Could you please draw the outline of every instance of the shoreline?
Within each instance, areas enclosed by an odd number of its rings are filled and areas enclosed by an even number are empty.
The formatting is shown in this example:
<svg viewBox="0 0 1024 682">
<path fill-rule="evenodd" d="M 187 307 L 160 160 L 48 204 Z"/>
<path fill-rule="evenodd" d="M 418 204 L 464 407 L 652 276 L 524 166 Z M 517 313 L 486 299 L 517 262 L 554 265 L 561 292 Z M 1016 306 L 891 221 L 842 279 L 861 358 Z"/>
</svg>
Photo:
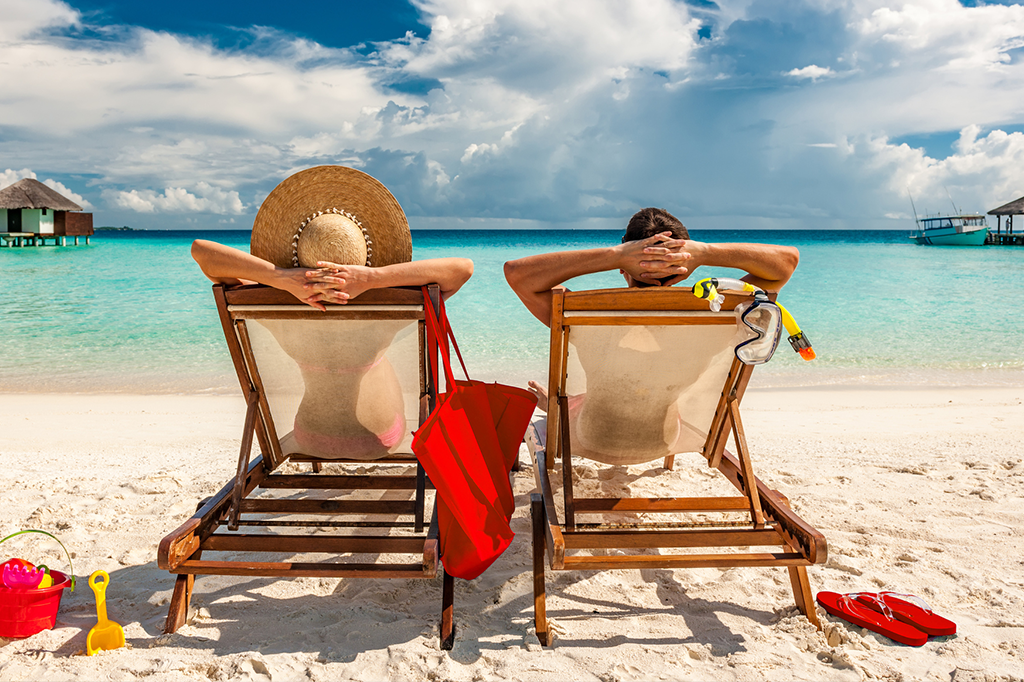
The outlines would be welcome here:
<svg viewBox="0 0 1024 682">
<path fill-rule="evenodd" d="M 55 532 L 73 553 L 80 588 L 64 596 L 56 628 L 23 640 L 0 640 L 0 677 L 6 680 L 122 679 L 179 680 L 235 679 L 505 679 L 509 680 L 752 679 L 913 679 L 964 682 L 1017 680 L 1024 655 L 1024 533 L 1024 388 L 750 388 L 743 402 L 744 426 L 759 476 L 788 496 L 798 513 L 828 538 L 829 559 L 808 569 L 813 591 L 888 590 L 916 594 L 959 625 L 958 636 L 934 638 L 921 648 L 905 647 L 820 612 L 822 633 L 795 614 L 788 577 L 782 569 L 719 569 L 586 572 L 547 575 L 548 611 L 557 640 L 544 650 L 533 635 L 529 495 L 535 485 L 529 463 L 515 478 L 514 544 L 481 579 L 456 583 L 456 645 L 446 654 L 436 644 L 441 581 L 199 577 L 190 621 L 173 635 L 161 634 L 173 577 L 154 565 L 159 540 L 193 513 L 196 502 L 219 489 L 235 472 L 244 411 L 242 395 L 0 394 L 6 424 L 0 451 L 6 474 L 0 481 L 0 534 L 32 527 Z M 643 496 L 670 496 L 684 490 L 730 494 L 695 456 L 686 455 L 670 473 L 655 464 L 611 468 L 580 462 L 573 468 L 584 485 L 610 485 Z M 110 618 L 123 625 L 130 648 L 80 656 L 96 617 L 93 596 L 81 579 L 100 567 L 112 575 L 107 597 Z M 67 560 L 45 542 L 20 536 L 3 550 L 63 569 Z"/>
</svg>

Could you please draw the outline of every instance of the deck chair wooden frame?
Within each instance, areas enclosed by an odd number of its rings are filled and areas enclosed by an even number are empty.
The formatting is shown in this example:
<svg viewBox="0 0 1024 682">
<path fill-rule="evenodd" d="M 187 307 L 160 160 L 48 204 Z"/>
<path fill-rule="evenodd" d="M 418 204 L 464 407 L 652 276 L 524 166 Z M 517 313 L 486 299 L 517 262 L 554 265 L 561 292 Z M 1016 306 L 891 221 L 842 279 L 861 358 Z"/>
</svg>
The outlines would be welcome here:
<svg viewBox="0 0 1024 682">
<path fill-rule="evenodd" d="M 185 622 L 196 575 L 214 574 L 247 576 L 435 579 L 439 569 L 443 575 L 440 637 L 442 648 L 451 649 L 456 629 L 453 616 L 454 582 L 439 566 L 436 514 L 427 522 L 425 512 L 426 490 L 432 487 L 413 455 L 392 455 L 371 464 L 417 465 L 416 474 L 322 475 L 321 465 L 351 462 L 366 466 L 365 460 L 325 459 L 282 451 L 247 329 L 248 319 L 419 320 L 420 425 L 435 406 L 438 394 L 430 370 L 438 361 L 436 340 L 427 336 L 421 288 L 372 289 L 343 305 L 329 305 L 326 313 L 311 308 L 285 292 L 262 286 L 215 286 L 213 291 L 228 347 L 247 405 L 236 476 L 212 497 L 200 503 L 194 516 L 163 539 L 158 548 L 158 566 L 177 575 L 164 632 L 173 633 Z M 216 552 L 254 553 L 413 554 L 423 557 L 414 563 L 360 563 L 330 560 L 313 563 L 283 561 L 209 560 L 206 555 Z M 316 499 L 302 494 L 320 490 L 353 491 L 410 491 L 413 499 L 345 500 Z M 311 463 L 311 474 L 285 474 L 277 471 L 287 461 Z M 290 490 L 290 499 L 253 499 L 261 489 Z M 351 520 L 371 513 L 391 516 L 391 521 Z M 315 520 L 290 521 L 280 517 L 288 515 L 314 516 Z M 249 460 L 254 436 L 262 454 Z M 439 287 L 427 287 L 435 306 L 439 300 Z M 365 535 L 367 528 L 383 528 L 385 534 Z M 281 533 L 250 531 L 261 528 L 286 529 Z M 304 529 L 319 529 L 315 536 L 298 532 Z"/>
<path fill-rule="evenodd" d="M 736 324 L 732 310 L 747 296 L 727 293 L 722 314 L 710 314 L 707 304 L 684 289 L 623 289 L 571 292 L 559 287 L 553 292 L 546 434 L 531 426 L 526 439 L 532 455 L 538 492 L 531 496 L 535 620 L 537 636 L 545 646 L 552 642 L 546 618 L 545 563 L 554 571 L 593 571 L 617 569 L 785 566 L 788 570 L 797 608 L 820 629 L 805 567 L 826 561 L 827 547 L 824 536 L 790 510 L 787 498 L 755 477 L 738 408 L 754 368 L 734 359 L 717 404 L 717 408 L 701 455 L 740 491 L 737 497 L 629 498 L 578 498 L 573 493 L 568 398 L 566 391 L 568 348 L 571 327 L 579 325 L 667 325 Z M 749 514 L 749 523 L 700 524 L 680 523 L 581 523 L 577 517 L 624 512 L 641 513 L 694 513 L 741 512 Z M 699 548 L 701 553 L 656 554 L 572 555 L 573 550 L 612 549 L 638 551 L 660 549 Z M 561 482 L 564 515 L 560 518 L 556 509 L 552 476 L 556 458 L 561 460 Z M 736 455 L 725 449 L 730 431 L 735 439 Z M 777 551 L 735 551 L 744 548 L 779 547 Z M 671 470 L 674 455 L 663 462 Z"/>
</svg>

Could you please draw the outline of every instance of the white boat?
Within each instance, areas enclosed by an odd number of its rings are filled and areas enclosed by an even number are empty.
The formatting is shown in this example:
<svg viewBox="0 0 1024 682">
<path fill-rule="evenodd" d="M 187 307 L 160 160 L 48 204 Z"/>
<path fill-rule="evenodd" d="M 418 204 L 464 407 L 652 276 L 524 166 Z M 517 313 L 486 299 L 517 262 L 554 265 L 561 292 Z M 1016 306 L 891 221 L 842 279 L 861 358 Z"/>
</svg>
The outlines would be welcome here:
<svg viewBox="0 0 1024 682">
<path fill-rule="evenodd" d="M 934 245 L 973 246 L 984 245 L 988 231 L 988 227 L 985 215 L 958 215 L 927 217 L 916 219 L 917 230 L 908 236 L 918 244 Z"/>
</svg>

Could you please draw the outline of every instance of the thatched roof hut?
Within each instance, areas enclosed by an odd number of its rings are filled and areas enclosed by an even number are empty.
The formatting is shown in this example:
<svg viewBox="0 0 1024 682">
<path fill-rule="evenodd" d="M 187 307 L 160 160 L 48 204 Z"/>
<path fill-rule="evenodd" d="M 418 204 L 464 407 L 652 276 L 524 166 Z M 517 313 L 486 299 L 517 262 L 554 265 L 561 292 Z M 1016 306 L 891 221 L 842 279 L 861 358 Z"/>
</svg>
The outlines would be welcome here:
<svg viewBox="0 0 1024 682">
<path fill-rule="evenodd" d="M 997 216 L 997 228 L 994 234 L 990 231 L 985 243 L 1002 244 L 1024 245 L 1024 237 L 1019 232 L 1014 236 L 1014 216 L 1024 214 L 1024 196 L 987 212 L 988 214 Z M 1006 215 L 1006 221 L 1001 220 Z M 1005 225 L 1006 231 L 1002 230 Z"/>
<path fill-rule="evenodd" d="M 1024 196 L 999 207 L 988 211 L 988 215 L 995 215 L 999 216 L 1008 215 L 1019 215 L 1024 214 Z"/>
<path fill-rule="evenodd" d="M 1 190 L 0 191 L 0 209 L 48 209 L 58 211 L 82 211 L 82 207 L 35 179 L 25 178 Z"/>
</svg>

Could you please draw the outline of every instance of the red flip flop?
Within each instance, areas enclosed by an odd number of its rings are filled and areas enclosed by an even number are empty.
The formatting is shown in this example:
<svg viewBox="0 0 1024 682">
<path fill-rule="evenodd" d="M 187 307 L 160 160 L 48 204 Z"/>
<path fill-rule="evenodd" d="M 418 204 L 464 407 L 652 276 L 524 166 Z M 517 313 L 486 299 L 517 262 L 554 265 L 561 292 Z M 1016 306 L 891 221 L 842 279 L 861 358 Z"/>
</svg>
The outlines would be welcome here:
<svg viewBox="0 0 1024 682">
<path fill-rule="evenodd" d="M 910 625 L 883 613 L 871 609 L 852 598 L 853 595 L 844 595 L 833 592 L 822 591 L 817 594 L 816 601 L 830 614 L 854 624 L 885 636 L 895 641 L 912 646 L 921 646 L 927 642 L 927 634 Z"/>
<path fill-rule="evenodd" d="M 890 592 L 881 592 L 876 594 L 870 593 L 862 593 L 852 596 L 858 601 L 874 611 L 882 611 L 886 606 L 896 619 L 909 624 L 929 635 L 940 636 L 956 634 L 957 628 L 955 623 L 934 613 L 923 600 L 913 595 L 901 594 Z"/>
</svg>

